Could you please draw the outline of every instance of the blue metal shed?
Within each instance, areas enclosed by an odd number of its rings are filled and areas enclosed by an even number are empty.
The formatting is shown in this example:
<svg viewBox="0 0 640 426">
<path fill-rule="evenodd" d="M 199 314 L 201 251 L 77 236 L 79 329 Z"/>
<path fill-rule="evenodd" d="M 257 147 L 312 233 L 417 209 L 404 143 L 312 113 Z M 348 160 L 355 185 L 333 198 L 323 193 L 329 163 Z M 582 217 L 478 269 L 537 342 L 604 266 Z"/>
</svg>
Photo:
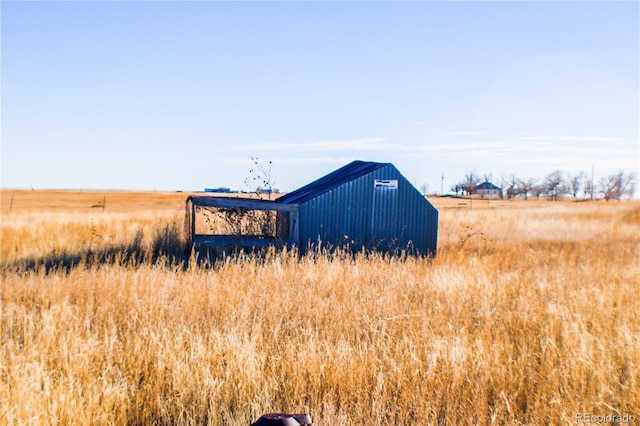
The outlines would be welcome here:
<svg viewBox="0 0 640 426">
<path fill-rule="evenodd" d="M 437 246 L 438 210 L 390 163 L 355 161 L 323 177 L 277 199 L 278 203 L 299 205 L 299 247 L 304 251 L 308 246 L 320 244 L 324 247 L 348 246 L 355 250 L 366 249 L 383 251 L 406 250 L 412 253 L 434 254 Z"/>
</svg>

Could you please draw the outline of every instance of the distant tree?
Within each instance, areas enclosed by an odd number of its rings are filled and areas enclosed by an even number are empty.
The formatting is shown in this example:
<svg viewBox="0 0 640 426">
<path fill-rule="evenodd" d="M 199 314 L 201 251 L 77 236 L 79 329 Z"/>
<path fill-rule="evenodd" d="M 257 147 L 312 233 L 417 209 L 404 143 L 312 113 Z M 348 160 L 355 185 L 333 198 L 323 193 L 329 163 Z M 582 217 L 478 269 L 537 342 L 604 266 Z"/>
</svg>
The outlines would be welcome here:
<svg viewBox="0 0 640 426">
<path fill-rule="evenodd" d="M 525 200 L 528 200 L 528 195 L 533 189 L 533 188 L 537 181 L 537 179 L 531 178 L 525 178 L 523 179 L 518 179 L 518 193 L 523 194 L 525 198 Z"/>
<path fill-rule="evenodd" d="M 506 193 L 507 199 L 511 199 L 516 197 L 519 193 L 519 179 L 513 174 L 508 177 L 506 181 L 507 185 Z"/>
<path fill-rule="evenodd" d="M 500 179 L 499 183 L 500 193 L 501 198 L 504 198 L 506 195 L 505 187 L 507 182 L 506 178 L 503 175 Z"/>
<path fill-rule="evenodd" d="M 500 179 L 500 185 L 499 183 L 501 193 L 503 197 L 508 198 L 509 194 L 508 193 L 508 188 L 510 187 L 511 179 L 510 181 L 510 176 L 505 176 L 503 175 Z"/>
<path fill-rule="evenodd" d="M 457 197 L 459 193 L 463 191 L 463 190 L 460 184 L 456 184 L 451 187 L 450 190 L 454 192 Z"/>
<path fill-rule="evenodd" d="M 475 170 L 473 170 L 466 174 L 465 173 L 465 177 L 461 185 L 462 189 L 470 196 L 476 190 L 480 180 Z"/>
<path fill-rule="evenodd" d="M 534 184 L 531 189 L 532 194 L 539 200 L 541 195 L 546 193 L 546 189 L 544 185 L 542 184 Z"/>
<path fill-rule="evenodd" d="M 584 172 L 580 172 L 570 176 L 567 181 L 567 188 L 569 193 L 577 200 L 577 195 L 582 187 L 585 176 Z"/>
<path fill-rule="evenodd" d="M 583 190 L 584 199 L 586 199 L 588 195 L 592 201 L 594 197 L 594 183 L 592 179 L 585 176 L 584 181 L 582 186 Z"/>
<path fill-rule="evenodd" d="M 625 184 L 622 186 L 624 186 L 623 195 L 625 195 L 629 197 L 629 198 L 633 198 L 636 189 L 637 177 L 634 173 L 629 173 L 627 176 L 627 180 Z"/>
<path fill-rule="evenodd" d="M 543 184 L 545 188 L 545 193 L 554 201 L 558 201 L 560 195 L 562 195 L 565 191 L 564 180 L 563 175 L 561 171 L 554 171 L 546 176 Z"/>
<path fill-rule="evenodd" d="M 619 171 L 618 173 L 601 178 L 599 184 L 600 191 L 607 202 L 612 199 L 619 200 L 623 197 L 626 196 L 632 197 L 635 191 L 635 174 L 631 173 L 627 174 L 623 171 Z"/>
<path fill-rule="evenodd" d="M 423 196 L 426 196 L 428 192 L 429 188 L 429 185 L 427 183 L 423 183 L 420 187 L 421 193 L 422 191 Z"/>
<path fill-rule="evenodd" d="M 620 199 L 620 193 L 616 175 L 609 175 L 609 176 L 601 178 L 599 182 L 599 191 L 602 193 L 605 200 L 608 201 L 612 199 Z"/>
<path fill-rule="evenodd" d="M 491 171 L 490 173 L 484 174 L 483 173 L 483 178 L 482 176 L 484 182 L 492 182 L 493 175 Z"/>
</svg>

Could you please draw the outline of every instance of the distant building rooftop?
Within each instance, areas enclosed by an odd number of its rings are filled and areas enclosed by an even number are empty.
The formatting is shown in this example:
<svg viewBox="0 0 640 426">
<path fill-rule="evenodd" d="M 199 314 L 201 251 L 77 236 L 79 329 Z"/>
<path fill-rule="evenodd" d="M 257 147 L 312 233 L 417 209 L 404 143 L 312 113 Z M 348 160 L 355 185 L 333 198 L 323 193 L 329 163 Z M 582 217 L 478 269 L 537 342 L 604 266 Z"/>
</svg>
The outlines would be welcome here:
<svg viewBox="0 0 640 426">
<path fill-rule="evenodd" d="M 486 181 L 486 182 L 479 184 L 476 188 L 476 190 L 500 190 L 500 188 L 490 182 Z"/>
</svg>

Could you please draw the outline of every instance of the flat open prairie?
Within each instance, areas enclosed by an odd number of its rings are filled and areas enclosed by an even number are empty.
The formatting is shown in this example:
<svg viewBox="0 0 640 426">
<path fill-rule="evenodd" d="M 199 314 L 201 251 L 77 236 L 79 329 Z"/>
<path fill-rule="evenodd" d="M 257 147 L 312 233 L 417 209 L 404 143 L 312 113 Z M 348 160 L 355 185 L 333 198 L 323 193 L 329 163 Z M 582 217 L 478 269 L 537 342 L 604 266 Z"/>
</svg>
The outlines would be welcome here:
<svg viewBox="0 0 640 426">
<path fill-rule="evenodd" d="M 393 257 L 378 255 L 267 253 L 265 257 L 238 256 L 210 264 L 182 252 L 185 193 L 1 190 L 0 377 L 0 424 L 184 424 L 248 425 L 266 412 L 309 412 L 317 425 L 506 424 L 577 424 L 640 421 L 640 201 L 607 202 L 489 201 L 431 197 L 440 214 L 438 254 L 433 258 Z"/>
</svg>

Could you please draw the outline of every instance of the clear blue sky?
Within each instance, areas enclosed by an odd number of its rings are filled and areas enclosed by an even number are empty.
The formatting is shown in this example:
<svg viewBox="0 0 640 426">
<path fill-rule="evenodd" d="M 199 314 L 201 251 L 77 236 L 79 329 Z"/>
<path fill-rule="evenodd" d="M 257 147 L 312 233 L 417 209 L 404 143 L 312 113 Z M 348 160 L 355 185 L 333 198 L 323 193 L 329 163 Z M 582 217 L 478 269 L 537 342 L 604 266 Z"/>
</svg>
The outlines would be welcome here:
<svg viewBox="0 0 640 426">
<path fill-rule="evenodd" d="M 596 177 L 619 171 L 640 172 L 639 2 L 80 2 L 1 2 L 1 87 L 2 187 L 192 190 L 221 186 L 241 189 L 251 167 L 250 156 L 273 161 L 272 179 L 283 192 L 292 190 L 355 159 L 391 162 L 413 183 L 439 193 L 443 173 L 445 192 L 473 168 L 480 174 L 491 173 L 497 184 L 502 176 L 541 177 L 557 169 L 570 173 L 595 169 Z"/>
</svg>

